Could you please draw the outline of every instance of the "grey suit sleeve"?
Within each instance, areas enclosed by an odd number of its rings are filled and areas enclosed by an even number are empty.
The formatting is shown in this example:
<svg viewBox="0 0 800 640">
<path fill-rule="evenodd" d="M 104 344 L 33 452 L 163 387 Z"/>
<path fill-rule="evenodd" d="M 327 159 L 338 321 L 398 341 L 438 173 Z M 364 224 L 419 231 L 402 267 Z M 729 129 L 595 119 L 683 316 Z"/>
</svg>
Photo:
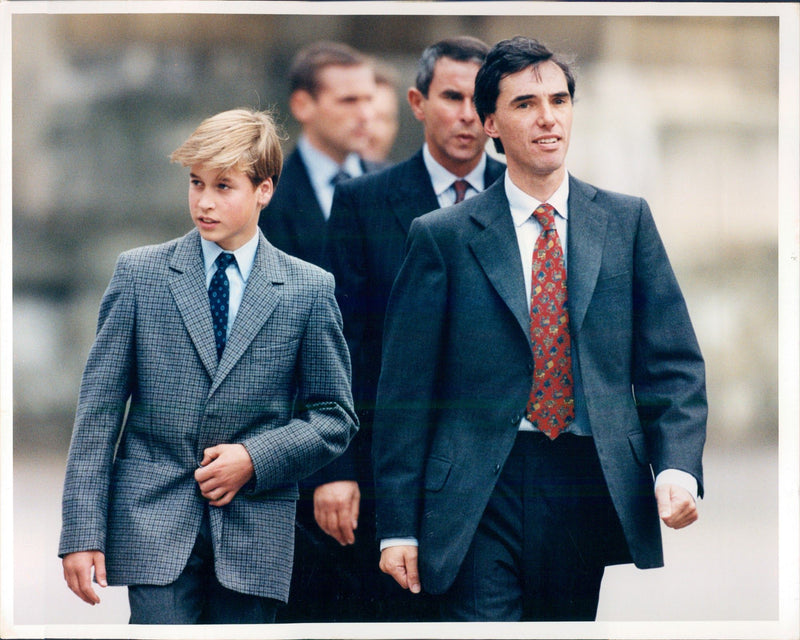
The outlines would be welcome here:
<svg viewBox="0 0 800 640">
<path fill-rule="evenodd" d="M 254 464 L 256 478 L 254 491 L 259 492 L 306 477 L 342 453 L 357 430 L 357 419 L 354 412 L 350 382 L 350 362 L 348 350 L 342 332 L 342 320 L 334 295 L 333 277 L 326 273 L 316 299 L 311 303 L 296 363 L 297 392 L 294 418 L 284 426 L 266 431 L 244 442 Z"/>
<path fill-rule="evenodd" d="M 437 364 L 444 324 L 446 320 L 447 276 L 445 265 L 436 243 L 419 220 L 414 220 L 409 234 L 406 257 L 394 284 L 387 312 L 381 373 L 379 382 L 373 438 L 373 457 L 376 492 L 377 534 L 379 539 L 418 536 L 424 467 L 429 444 L 435 425 L 436 390 L 438 377 Z"/>
<path fill-rule="evenodd" d="M 640 217 L 634 254 L 634 274 L 633 311 L 634 333 L 632 380 L 637 407 L 643 428 L 648 435 L 655 474 L 667 469 L 677 469 L 690 473 L 697 479 L 699 496 L 703 494 L 702 459 L 707 413 L 704 363 L 684 299 L 647 205 L 642 201 L 643 212 Z"/>
<path fill-rule="evenodd" d="M 133 292 L 133 280 L 128 273 L 124 254 L 118 259 L 115 271 L 101 303 L 96 336 L 84 370 L 66 471 L 62 507 L 63 525 L 58 555 L 94 549 L 104 551 L 106 538 L 106 522 L 110 476 L 115 446 L 121 429 L 127 400 L 131 393 L 135 365 L 134 350 L 135 306 Z"/>
</svg>

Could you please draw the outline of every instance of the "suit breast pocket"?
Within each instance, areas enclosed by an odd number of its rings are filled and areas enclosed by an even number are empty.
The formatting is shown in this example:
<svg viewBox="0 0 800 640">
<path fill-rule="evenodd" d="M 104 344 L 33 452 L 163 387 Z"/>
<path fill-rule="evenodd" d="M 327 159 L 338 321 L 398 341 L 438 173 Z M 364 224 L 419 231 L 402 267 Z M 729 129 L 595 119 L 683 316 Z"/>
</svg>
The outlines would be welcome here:
<svg viewBox="0 0 800 640">
<path fill-rule="evenodd" d="M 436 492 L 442 489 L 446 482 L 451 470 L 452 464 L 449 460 L 438 458 L 429 458 L 426 468 L 424 485 L 427 491 Z"/>
<path fill-rule="evenodd" d="M 605 276 L 601 275 L 598 279 L 594 291 L 595 295 L 613 292 L 623 289 L 630 289 L 632 285 L 632 280 L 630 272 L 624 272 Z"/>
</svg>

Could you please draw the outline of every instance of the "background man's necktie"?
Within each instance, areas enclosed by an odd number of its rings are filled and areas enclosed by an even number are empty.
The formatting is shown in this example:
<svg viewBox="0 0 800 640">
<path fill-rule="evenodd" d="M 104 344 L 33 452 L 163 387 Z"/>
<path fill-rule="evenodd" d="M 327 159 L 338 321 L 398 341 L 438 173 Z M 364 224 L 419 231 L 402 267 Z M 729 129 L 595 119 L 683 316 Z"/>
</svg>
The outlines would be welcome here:
<svg viewBox="0 0 800 640">
<path fill-rule="evenodd" d="M 455 190 L 456 196 L 455 203 L 461 203 L 465 198 L 466 192 L 469 187 L 469 183 L 465 180 L 456 180 L 452 185 Z"/>
<path fill-rule="evenodd" d="M 217 269 L 211 280 L 208 292 L 218 359 L 220 358 L 226 344 L 229 307 L 229 281 L 225 272 L 229 265 L 235 262 L 235 256 L 231 253 L 222 252 L 217 258 L 215 262 Z"/>
<path fill-rule="evenodd" d="M 330 183 L 334 186 L 338 185 L 342 181 L 350 179 L 352 176 L 346 171 L 341 169 L 331 178 Z"/>
<path fill-rule="evenodd" d="M 574 419 L 574 404 L 567 292 L 566 272 L 561 243 L 554 225 L 554 208 L 548 204 L 543 204 L 532 213 L 543 228 L 535 246 L 532 261 L 531 322 L 530 329 L 534 361 L 534 379 L 527 409 L 528 420 L 538 429 L 554 440 Z"/>
</svg>

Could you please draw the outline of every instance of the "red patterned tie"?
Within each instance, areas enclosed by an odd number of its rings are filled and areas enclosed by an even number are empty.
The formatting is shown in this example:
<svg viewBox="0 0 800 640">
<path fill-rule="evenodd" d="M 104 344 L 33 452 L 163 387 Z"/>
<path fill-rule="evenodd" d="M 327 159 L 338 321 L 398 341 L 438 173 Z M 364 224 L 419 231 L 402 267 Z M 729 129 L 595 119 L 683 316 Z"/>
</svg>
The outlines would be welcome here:
<svg viewBox="0 0 800 640">
<path fill-rule="evenodd" d="M 554 225 L 553 206 L 544 203 L 532 213 L 542 227 L 542 231 L 536 242 L 532 258 L 531 316 L 530 332 L 534 357 L 534 377 L 526 415 L 531 423 L 550 438 L 555 439 L 569 424 L 574 418 L 574 405 L 567 293 L 566 272 L 560 240 Z"/>
<path fill-rule="evenodd" d="M 456 193 L 455 203 L 459 203 L 463 201 L 465 197 L 467 190 L 470 186 L 468 182 L 464 180 L 457 180 L 452 185 Z"/>
</svg>

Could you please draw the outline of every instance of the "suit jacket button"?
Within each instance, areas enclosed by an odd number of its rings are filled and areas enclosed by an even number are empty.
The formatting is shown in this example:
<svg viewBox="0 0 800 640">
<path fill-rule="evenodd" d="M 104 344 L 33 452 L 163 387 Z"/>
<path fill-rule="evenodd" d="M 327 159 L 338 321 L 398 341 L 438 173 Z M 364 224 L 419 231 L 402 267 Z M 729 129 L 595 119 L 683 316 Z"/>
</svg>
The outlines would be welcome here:
<svg viewBox="0 0 800 640">
<path fill-rule="evenodd" d="M 499 473 L 501 468 L 501 465 L 496 463 L 493 470 L 495 475 Z"/>
</svg>

